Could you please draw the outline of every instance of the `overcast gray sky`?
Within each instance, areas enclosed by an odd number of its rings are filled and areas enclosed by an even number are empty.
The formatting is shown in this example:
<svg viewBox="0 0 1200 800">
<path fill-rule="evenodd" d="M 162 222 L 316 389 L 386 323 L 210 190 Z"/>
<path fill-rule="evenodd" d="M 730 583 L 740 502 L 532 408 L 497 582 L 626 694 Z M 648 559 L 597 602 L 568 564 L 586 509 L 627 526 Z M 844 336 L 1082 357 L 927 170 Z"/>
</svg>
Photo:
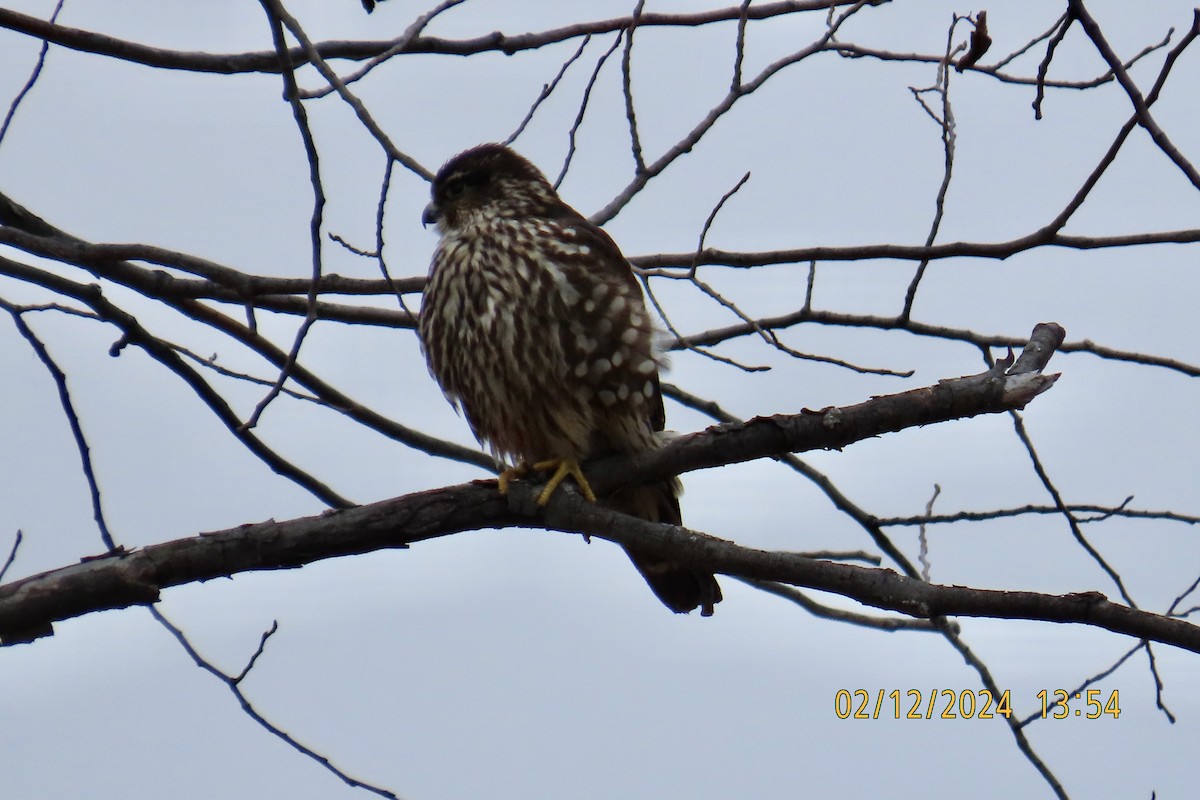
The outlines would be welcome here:
<svg viewBox="0 0 1200 800">
<path fill-rule="evenodd" d="M 729 579 L 713 619 L 666 614 L 615 546 L 537 531 L 480 531 L 374 554 L 168 590 L 159 606 L 219 668 L 238 673 L 274 619 L 281 628 L 242 687 L 261 714 L 356 777 L 407 798 L 1052 797 L 1000 720 L 839 720 L 833 710 L 837 690 L 978 690 L 979 677 L 940 636 L 881 632 L 826 621 Z M 95 242 L 149 242 L 262 275 L 308 276 L 311 194 L 300 140 L 277 75 L 214 76 L 155 69 L 55 47 L 0 147 L 0 190 L 66 231 Z M 936 65 L 822 55 L 794 65 L 751 96 L 605 226 L 628 255 L 690 251 L 716 201 L 749 170 L 751 178 L 713 224 L 707 243 L 730 251 L 926 240 L 943 167 L 939 130 L 908 89 L 934 83 Z M 61 622 L 52 638 L 0 650 L 0 797 L 366 797 L 267 733 L 141 608 Z M 322 504 L 248 454 L 182 383 L 134 348 L 109 358 L 115 328 L 58 313 L 26 316 L 68 374 L 116 540 L 129 548 L 250 522 L 319 513 Z M 1002 261 L 954 259 L 933 263 L 916 299 L 914 320 L 1021 337 L 1040 321 L 1061 322 L 1071 339 L 1197 363 L 1195 244 L 1091 250 L 1036 249 Z M 1047 470 L 1067 501 L 1197 513 L 1197 383 L 1178 372 L 1060 353 L 1051 364 L 1064 377 L 1023 415 Z M 1005 241 L 1045 225 L 1077 190 L 1131 112 L 1120 87 L 1048 91 L 1043 121 L 1033 120 L 1034 88 L 968 72 L 951 79 L 958 151 L 939 241 Z M 747 373 L 692 353 L 675 353 L 667 379 L 742 416 L 848 404 L 983 369 L 977 348 L 896 332 L 805 325 L 780 334 L 791 348 L 915 374 L 910 378 L 870 375 L 788 357 L 747 336 L 717 352 L 771 371 Z M 0 560 L 19 528 L 26 538 L 7 578 L 24 577 L 102 551 L 73 443 L 49 376 L 6 315 L 0 324 Z M 1173 725 L 1157 708 L 1144 652 L 1095 687 L 1120 696 L 1121 718 L 1037 721 L 1025 731 L 1071 797 L 1192 797 L 1200 688 L 1194 653 L 1154 648 Z M 1050 503 L 1007 416 L 995 416 L 905 431 L 806 459 L 871 514 L 918 515 L 938 483 L 940 512 Z M 507 137 L 579 41 L 510 56 L 396 57 L 353 88 L 397 145 L 431 170 L 466 146 Z M 688 474 L 682 512 L 688 526 L 758 548 L 876 551 L 871 541 L 814 486 L 772 461 Z M 312 405 L 282 399 L 269 407 L 258 430 L 277 449 L 359 503 L 485 476 L 475 468 L 419 454 Z M 1026 517 L 930 529 L 931 579 L 939 583 L 1052 592 L 1118 591 L 1078 546 L 1060 517 Z M 428 376 L 412 331 L 318 323 L 301 356 L 323 378 L 399 421 L 467 445 L 472 437 Z M 632 58 L 642 145 L 652 161 L 691 128 L 727 91 L 737 26 L 726 23 L 682 30 L 639 29 Z M 1070 688 L 1113 663 L 1137 642 L 1082 627 L 962 619 L 963 636 L 1025 715 L 1038 709 L 1038 691 Z M 165 48 L 225 53 L 269 49 L 271 33 L 256 1 L 66 0 L 60 23 Z M 1200 228 L 1200 194 L 1139 129 L 1066 231 L 1084 236 Z M 385 155 L 343 102 L 333 96 L 308 103 L 328 199 L 325 230 L 370 249 Z M 1200 545 L 1189 525 L 1118 519 L 1085 527 L 1143 608 L 1161 612 L 1200 573 Z M 585 214 L 601 209 L 633 176 L 617 52 L 601 71 L 561 194 Z M 524 32 L 629 14 L 633 2 L 468 2 L 434 21 L 428 33 L 449 38 Z M 979 8 L 929 0 L 864 10 L 841 31 L 843 41 L 902 53 L 941 54 L 952 15 Z M 819 263 L 813 300 L 819 309 L 896 315 L 914 266 L 906 261 Z M 289 2 L 312 39 L 392 39 L 433 2 L 387 0 L 369 17 L 354 0 Z M 515 145 L 550 175 L 558 174 L 588 74 L 612 37 L 597 37 Z M 427 183 L 397 166 L 387 205 L 387 260 L 396 276 L 423 275 L 436 238 L 419 224 Z M 756 318 L 793 311 L 804 302 L 806 263 L 749 270 L 708 269 L 702 276 Z M 1192 24 L 1190 3 L 1087 3 L 1122 58 Z M 271 379 L 272 369 L 228 340 L 111 285 L 106 290 L 157 334 Z M 1181 58 L 1153 114 L 1184 155 L 1200 161 L 1200 51 Z M 990 9 L 991 62 L 1051 27 L 1065 3 L 1013 2 Z M 820 36 L 821 13 L 750 25 L 747 76 Z M 737 318 L 677 281 L 654 284 L 681 332 L 733 325 Z M 18 94 L 36 61 L 40 41 L 0 29 L 0 108 Z M 1057 51 L 1050 77 L 1084 81 L 1105 66 L 1076 25 Z M 327 243 L 324 271 L 374 279 L 376 265 Z M 300 320 L 259 314 L 260 329 L 286 348 Z M 264 390 L 225 380 L 217 385 L 247 415 Z M 50 295 L 0 276 L 0 298 L 23 304 Z M 696 412 L 669 403 L 669 427 L 690 432 L 711 423 Z M 1163 62 L 1160 50 L 1131 69 L 1145 93 Z M 1014 75 L 1035 76 L 1044 44 L 1007 68 Z M 47 18 L 54 3 L 10 0 L 2 7 Z M 649 0 L 646 11 L 686 11 L 722 5 Z M 916 530 L 896 530 L 896 542 L 915 560 Z"/>
</svg>

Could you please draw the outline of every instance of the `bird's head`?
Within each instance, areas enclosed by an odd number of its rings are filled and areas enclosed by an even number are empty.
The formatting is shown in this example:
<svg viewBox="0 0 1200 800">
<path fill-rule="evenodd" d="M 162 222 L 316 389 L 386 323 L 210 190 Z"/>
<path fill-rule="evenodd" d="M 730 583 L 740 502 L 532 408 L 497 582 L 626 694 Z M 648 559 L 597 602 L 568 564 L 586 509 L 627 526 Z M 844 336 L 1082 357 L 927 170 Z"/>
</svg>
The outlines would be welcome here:
<svg viewBox="0 0 1200 800">
<path fill-rule="evenodd" d="M 424 210 L 422 220 L 426 226 L 434 222 L 442 232 L 462 227 L 484 215 L 506 217 L 554 216 L 563 205 L 553 187 L 537 167 L 503 144 L 484 144 L 455 155 L 437 173 L 431 185 L 431 201 Z"/>
</svg>

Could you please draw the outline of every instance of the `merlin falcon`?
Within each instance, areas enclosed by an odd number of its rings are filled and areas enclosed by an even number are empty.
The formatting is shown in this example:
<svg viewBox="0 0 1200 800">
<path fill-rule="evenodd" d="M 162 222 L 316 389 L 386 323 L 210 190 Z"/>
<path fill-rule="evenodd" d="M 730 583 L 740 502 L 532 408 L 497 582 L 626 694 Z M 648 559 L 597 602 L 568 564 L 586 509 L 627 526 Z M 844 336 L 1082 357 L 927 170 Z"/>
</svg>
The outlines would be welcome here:
<svg viewBox="0 0 1200 800">
<path fill-rule="evenodd" d="M 538 501 L 544 505 L 564 478 L 572 476 L 587 499 L 646 520 L 681 525 L 677 480 L 627 487 L 597 499 L 578 466 L 587 460 L 611 454 L 634 454 L 653 449 L 665 422 L 651 320 L 633 270 L 611 237 L 561 200 L 550 182 L 533 164 L 503 144 L 484 144 L 453 157 L 437 172 L 422 222 L 436 225 L 440 238 L 433 257 L 420 315 L 419 334 L 430 371 L 452 403 L 462 410 L 474 434 L 501 460 L 516 465 L 500 474 L 500 491 L 506 492 L 511 480 L 535 470 L 552 474 Z M 625 550 L 658 598 L 674 612 L 685 613 L 699 607 L 706 617 L 723 597 L 714 576 L 629 547 Z"/>
</svg>

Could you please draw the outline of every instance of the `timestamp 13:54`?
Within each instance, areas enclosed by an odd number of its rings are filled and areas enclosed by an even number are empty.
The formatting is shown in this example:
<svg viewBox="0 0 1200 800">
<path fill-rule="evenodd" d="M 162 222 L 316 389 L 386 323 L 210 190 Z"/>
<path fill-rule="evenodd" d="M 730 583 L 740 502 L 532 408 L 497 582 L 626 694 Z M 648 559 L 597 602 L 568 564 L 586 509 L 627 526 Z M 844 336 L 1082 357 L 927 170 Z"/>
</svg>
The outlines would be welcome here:
<svg viewBox="0 0 1200 800">
<path fill-rule="evenodd" d="M 1041 718 L 1064 719 L 1071 717 L 1081 717 L 1089 719 L 1098 719 L 1107 714 L 1116 720 L 1120 715 L 1119 698 L 1119 690 L 1113 689 L 1106 698 L 1102 698 L 1103 692 L 1097 689 L 1090 689 L 1072 694 L 1062 689 L 1050 691 L 1043 689 L 1036 694 L 1041 703 Z"/>
</svg>

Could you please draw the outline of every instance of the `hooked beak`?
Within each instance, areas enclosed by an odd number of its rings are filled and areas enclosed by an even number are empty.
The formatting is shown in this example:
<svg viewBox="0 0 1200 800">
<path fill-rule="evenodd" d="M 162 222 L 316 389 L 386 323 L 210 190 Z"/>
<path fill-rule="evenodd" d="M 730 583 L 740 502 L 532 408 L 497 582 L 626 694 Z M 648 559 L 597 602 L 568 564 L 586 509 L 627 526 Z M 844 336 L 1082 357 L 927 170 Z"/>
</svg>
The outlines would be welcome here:
<svg viewBox="0 0 1200 800">
<path fill-rule="evenodd" d="M 423 226 L 427 226 L 431 224 L 435 224 L 440 220 L 441 214 L 441 210 L 432 200 L 424 209 L 422 215 L 422 220 Z"/>
</svg>

